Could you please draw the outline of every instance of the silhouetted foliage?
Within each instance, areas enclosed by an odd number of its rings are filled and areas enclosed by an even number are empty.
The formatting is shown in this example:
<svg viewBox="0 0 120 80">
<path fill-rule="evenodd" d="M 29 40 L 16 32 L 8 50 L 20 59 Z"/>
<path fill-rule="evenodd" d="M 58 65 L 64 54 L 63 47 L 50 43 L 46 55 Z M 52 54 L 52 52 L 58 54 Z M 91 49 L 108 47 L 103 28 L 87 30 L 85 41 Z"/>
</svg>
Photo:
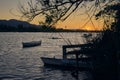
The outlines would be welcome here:
<svg viewBox="0 0 120 80">
<path fill-rule="evenodd" d="M 111 50 L 115 49 L 116 52 L 120 52 L 117 50 L 120 50 L 119 47 L 120 49 L 119 45 L 120 47 L 119 39 L 120 41 L 120 3 L 116 3 L 118 4 L 113 4 L 108 6 L 103 9 L 105 10 L 100 11 L 96 16 L 98 17 L 103 16 L 107 16 L 108 18 L 109 19 L 109 17 L 112 17 L 113 20 L 111 21 L 109 20 L 109 21 L 110 25 L 108 26 L 107 24 L 106 27 L 101 37 L 99 38 L 101 38 L 100 41 L 97 41 L 103 43 L 102 45 L 104 45 L 105 44 L 107 48 L 111 47 Z"/>
<path fill-rule="evenodd" d="M 119 59 L 120 53 L 120 41 L 119 43 L 120 39 L 120 3 L 114 3 L 116 4 L 112 4 L 108 6 L 107 6 L 97 14 L 96 15 L 97 18 L 106 17 L 105 23 L 103 23 L 107 26 L 104 27 L 104 29 L 103 33 L 92 40 L 91 43 L 95 45 L 95 48 L 94 46 L 93 51 L 97 52 L 95 57 L 99 55 L 103 57 L 100 58 L 104 60 L 100 60 L 103 62 L 100 62 L 102 66 L 103 63 L 105 65 L 100 69 L 96 69 L 96 75 L 97 75 L 95 79 L 96 80 L 104 80 L 102 79 L 107 80 L 107 79 L 110 80 L 118 80 L 119 67 L 119 63 L 120 57 Z M 97 60 L 94 62 L 98 63 L 99 62 L 96 58 L 95 60 Z M 110 77 L 111 76 L 113 77 Z"/>
<path fill-rule="evenodd" d="M 35 5 L 32 5 L 32 1 L 29 2 L 29 10 L 27 7 L 27 9 L 22 6 L 21 5 L 20 9 L 22 13 L 24 18 L 25 17 L 29 19 L 27 20 L 31 20 L 38 15 L 43 15 L 47 18 L 45 20 L 51 25 L 59 21 L 59 20 L 63 21 L 65 20 L 73 13 L 77 10 L 83 9 L 82 6 L 83 5 L 87 8 L 88 12 L 91 12 L 96 13 L 94 12 L 93 11 L 93 7 L 97 9 L 98 7 L 99 9 L 97 14 L 96 15 L 97 20 L 98 18 L 102 17 L 103 20 L 104 18 L 104 23 L 105 25 L 103 31 L 103 33 L 99 35 L 90 42 L 91 43 L 93 44 L 93 47 L 89 49 L 88 47 L 89 53 L 92 53 L 93 57 L 93 60 L 95 67 L 94 66 L 95 74 L 95 80 L 118 80 L 118 56 L 120 53 L 120 16 L 120 4 L 115 1 L 117 0 L 34 0 L 36 1 Z M 92 2 L 95 4 L 89 7 L 86 7 L 88 2 Z M 91 17 L 95 15 L 93 13 L 90 17 L 89 17 L 91 21 Z M 99 64 L 100 68 L 96 67 L 96 66 L 98 66 Z M 102 7 L 101 5 L 102 3 Z M 40 5 L 37 5 L 38 4 Z M 38 7 L 39 6 L 41 7 Z"/>
<path fill-rule="evenodd" d="M 32 21 L 36 16 L 41 15 L 45 17 L 45 22 L 46 22 L 50 25 L 54 25 L 55 23 L 59 21 L 63 21 L 67 19 L 70 15 L 79 9 L 79 10 L 84 9 L 85 9 L 89 12 L 91 13 L 92 12 L 94 8 L 100 7 L 101 3 L 103 5 L 102 7 L 106 6 L 108 4 L 113 2 L 115 0 L 34 0 L 34 3 L 33 0 L 29 0 L 31 1 L 28 1 L 28 6 L 23 6 L 25 5 L 20 4 L 19 9 L 21 13 L 23 18 L 27 18 L 29 20 L 27 21 Z M 95 4 L 90 6 L 86 4 L 88 3 L 93 3 Z M 90 17 L 94 16 L 93 15 L 92 13 Z M 89 13 L 88 15 L 90 15 Z"/>
</svg>

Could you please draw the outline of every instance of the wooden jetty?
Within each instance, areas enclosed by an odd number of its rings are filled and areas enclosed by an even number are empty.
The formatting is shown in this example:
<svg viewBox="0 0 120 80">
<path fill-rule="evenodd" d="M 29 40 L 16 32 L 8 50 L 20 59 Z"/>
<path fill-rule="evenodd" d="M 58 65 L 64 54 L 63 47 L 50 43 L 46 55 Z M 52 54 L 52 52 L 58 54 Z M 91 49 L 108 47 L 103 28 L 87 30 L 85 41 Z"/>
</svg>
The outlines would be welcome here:
<svg viewBox="0 0 120 80">
<path fill-rule="evenodd" d="M 44 64 L 44 66 L 52 66 L 59 67 L 64 68 L 62 67 L 67 68 L 76 68 L 74 67 L 78 68 L 87 69 L 92 69 L 93 67 L 92 62 L 92 58 L 88 56 L 87 57 L 87 53 L 84 53 L 82 50 L 86 48 L 87 45 L 87 48 L 91 46 L 91 44 L 82 44 L 80 45 L 63 45 L 62 50 L 63 48 L 63 58 L 61 59 L 54 58 L 42 57 L 41 58 Z M 74 58 L 69 57 L 70 55 L 74 56 Z M 78 49 L 79 50 L 74 50 L 74 48 Z M 70 51 L 71 50 L 73 51 Z"/>
<path fill-rule="evenodd" d="M 107 54 L 107 48 L 96 45 L 90 44 L 82 44 L 80 45 L 63 45 L 62 50 L 63 48 L 63 58 L 61 59 L 51 58 L 41 57 L 42 60 L 45 66 L 50 66 L 54 67 L 53 66 L 57 67 L 64 68 L 66 67 L 67 69 L 72 68 L 73 71 L 76 71 L 76 73 L 73 72 L 73 74 L 77 74 L 78 76 L 78 71 L 82 69 L 86 69 L 92 71 L 93 75 L 93 80 L 118 80 L 118 70 L 117 72 L 119 64 L 119 63 L 116 62 L 120 62 L 115 58 L 117 57 L 113 58 L 113 56 L 117 56 L 115 54 L 111 56 L 108 52 Z M 73 60 L 68 56 L 70 55 L 75 56 L 74 60 Z"/>
</svg>

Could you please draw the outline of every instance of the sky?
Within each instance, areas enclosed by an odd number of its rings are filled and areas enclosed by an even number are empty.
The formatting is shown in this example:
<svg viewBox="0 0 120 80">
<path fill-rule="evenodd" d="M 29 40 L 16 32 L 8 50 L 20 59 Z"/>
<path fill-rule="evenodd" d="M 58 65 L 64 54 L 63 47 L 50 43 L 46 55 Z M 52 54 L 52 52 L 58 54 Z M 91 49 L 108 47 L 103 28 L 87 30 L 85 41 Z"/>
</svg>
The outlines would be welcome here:
<svg viewBox="0 0 120 80">
<path fill-rule="evenodd" d="M 94 20 L 93 19 L 94 25 L 90 22 L 87 23 L 88 24 L 84 26 L 85 22 L 86 24 L 87 19 L 86 20 L 86 15 L 80 15 L 81 12 L 77 12 L 77 10 L 75 13 L 70 16 L 67 20 L 63 22 L 59 22 L 57 25 L 58 28 L 74 29 L 82 29 L 93 30 L 97 29 L 97 30 L 101 29 L 100 22 L 98 22 Z M 28 0 L 0 0 L 0 20 L 3 19 L 1 20 L 5 19 L 9 20 L 10 19 L 16 19 L 20 20 L 20 15 L 18 7 L 19 3 L 25 3 L 26 1 L 30 1 Z M 38 17 L 34 19 L 31 23 L 36 24 L 38 24 L 39 20 L 40 22 L 40 17 Z M 15 14 L 13 16 L 12 12 L 13 13 Z M 11 11 L 12 13 L 10 13 Z"/>
<path fill-rule="evenodd" d="M 10 10 L 13 9 L 17 10 L 16 9 L 18 1 L 21 1 L 19 0 L 0 0 L 0 19 L 8 19 L 17 18 L 17 19 L 19 18 L 15 16 L 11 14 L 10 15 Z"/>
</svg>

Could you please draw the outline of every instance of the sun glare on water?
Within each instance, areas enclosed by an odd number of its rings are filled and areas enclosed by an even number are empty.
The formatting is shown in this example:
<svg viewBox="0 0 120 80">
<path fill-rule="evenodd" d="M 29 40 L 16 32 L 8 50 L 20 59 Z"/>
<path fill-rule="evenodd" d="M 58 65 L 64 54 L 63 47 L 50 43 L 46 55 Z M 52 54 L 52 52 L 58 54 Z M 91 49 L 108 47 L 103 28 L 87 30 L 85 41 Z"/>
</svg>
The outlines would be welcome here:
<svg viewBox="0 0 120 80">
<path fill-rule="evenodd" d="M 89 30 L 87 31 L 92 30 L 96 30 L 94 28 L 90 26 L 86 26 L 85 29 L 85 30 Z"/>
</svg>

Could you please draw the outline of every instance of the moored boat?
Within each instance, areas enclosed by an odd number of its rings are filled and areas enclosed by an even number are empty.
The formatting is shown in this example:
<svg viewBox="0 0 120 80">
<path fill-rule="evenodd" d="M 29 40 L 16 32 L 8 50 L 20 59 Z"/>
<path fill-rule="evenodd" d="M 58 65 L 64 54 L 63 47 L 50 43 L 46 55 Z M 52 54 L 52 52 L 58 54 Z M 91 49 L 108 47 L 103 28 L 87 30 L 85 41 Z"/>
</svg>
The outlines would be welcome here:
<svg viewBox="0 0 120 80">
<path fill-rule="evenodd" d="M 63 59 L 53 58 L 41 57 L 42 60 L 44 64 L 44 66 L 50 66 L 48 67 L 52 66 L 53 68 L 53 66 L 59 68 L 64 68 L 68 69 L 77 68 L 77 66 L 80 70 L 81 68 L 84 69 L 82 68 L 87 69 L 92 69 L 92 63 L 89 61 L 90 62 L 86 61 L 79 61 L 79 63 L 78 67 L 75 59 Z"/>
<path fill-rule="evenodd" d="M 79 47 L 77 48 L 82 47 L 84 47 L 84 45 L 71 45 L 73 46 L 66 45 L 68 46 L 63 46 L 63 58 L 59 59 L 61 58 L 54 58 L 56 57 L 51 58 L 45 57 L 41 57 L 42 60 L 44 64 L 44 66 L 52 67 L 50 66 L 54 67 L 53 66 L 57 68 L 62 68 L 71 69 L 76 68 L 83 69 L 87 69 L 92 70 L 93 68 L 93 63 L 91 57 L 87 56 L 84 55 L 87 55 L 83 53 L 78 50 L 78 51 L 69 52 L 67 51 L 68 49 L 67 48 Z M 69 55 L 73 55 L 75 57 L 72 58 L 71 59 Z M 79 55 L 79 59 L 78 57 Z M 81 55 L 83 56 L 80 56 Z"/>
<path fill-rule="evenodd" d="M 28 47 L 32 47 L 41 45 L 41 41 L 32 41 L 30 42 L 22 42 L 23 48 Z"/>
</svg>

